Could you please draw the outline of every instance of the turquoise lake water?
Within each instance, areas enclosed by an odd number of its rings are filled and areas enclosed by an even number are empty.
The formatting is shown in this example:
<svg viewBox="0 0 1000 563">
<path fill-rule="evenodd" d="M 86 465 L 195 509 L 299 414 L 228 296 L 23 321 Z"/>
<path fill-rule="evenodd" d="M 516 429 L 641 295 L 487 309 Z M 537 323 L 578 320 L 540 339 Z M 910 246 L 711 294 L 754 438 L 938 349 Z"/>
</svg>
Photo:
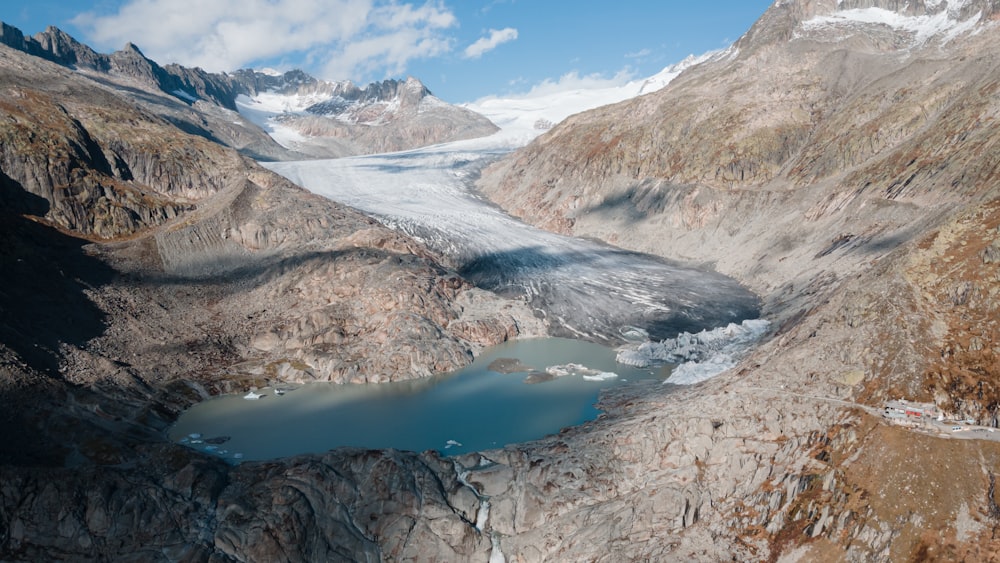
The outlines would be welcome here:
<svg viewBox="0 0 1000 563">
<path fill-rule="evenodd" d="M 665 380 L 671 368 L 639 369 L 615 363 L 615 350 L 595 344 L 562 338 L 519 340 L 486 350 L 472 365 L 453 373 L 422 380 L 372 385 L 307 384 L 278 396 L 272 388 L 258 391 L 264 396 L 257 400 L 245 400 L 242 395 L 221 396 L 198 404 L 183 413 L 170 431 L 170 439 L 213 453 L 233 462 L 278 458 L 303 453 L 319 453 L 341 446 L 400 449 L 413 451 L 436 450 L 447 456 L 534 440 L 597 417 L 599 412 L 594 405 L 601 389 L 645 379 Z"/>
</svg>

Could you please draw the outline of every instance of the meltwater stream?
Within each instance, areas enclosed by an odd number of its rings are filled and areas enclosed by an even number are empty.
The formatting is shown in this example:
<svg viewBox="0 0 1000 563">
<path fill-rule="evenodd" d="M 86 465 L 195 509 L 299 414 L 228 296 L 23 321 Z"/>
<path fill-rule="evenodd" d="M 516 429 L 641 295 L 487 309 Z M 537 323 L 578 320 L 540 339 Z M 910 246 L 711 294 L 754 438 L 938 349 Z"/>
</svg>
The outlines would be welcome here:
<svg viewBox="0 0 1000 563">
<path fill-rule="evenodd" d="M 624 251 L 595 242 L 549 233 L 514 219 L 477 195 L 472 183 L 484 165 L 509 149 L 497 149 L 488 139 L 458 142 L 398 153 L 314 161 L 269 163 L 263 165 L 311 191 L 354 207 L 418 239 L 452 261 L 465 278 L 483 288 L 508 295 L 526 297 L 537 312 L 549 320 L 552 334 L 618 344 L 623 327 L 640 327 L 656 339 L 670 338 L 682 331 L 694 332 L 757 316 L 758 302 L 754 295 L 729 278 L 715 273 L 684 267 L 647 255 Z"/>
</svg>

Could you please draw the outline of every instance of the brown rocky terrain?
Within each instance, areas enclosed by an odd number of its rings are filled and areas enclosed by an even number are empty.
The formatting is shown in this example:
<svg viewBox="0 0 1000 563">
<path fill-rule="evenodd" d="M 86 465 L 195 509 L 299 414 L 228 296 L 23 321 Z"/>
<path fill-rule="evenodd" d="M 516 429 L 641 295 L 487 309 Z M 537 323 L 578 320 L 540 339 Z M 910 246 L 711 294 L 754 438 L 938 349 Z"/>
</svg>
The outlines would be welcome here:
<svg viewBox="0 0 1000 563">
<path fill-rule="evenodd" d="M 470 288 L 417 244 L 341 207 L 298 190 L 230 151 L 183 134 L 123 96 L 43 61 L 0 47 L 2 102 L 0 340 L 4 436 L 0 474 L 0 560 L 487 560 L 502 554 L 507 561 L 738 560 L 804 561 L 997 560 L 1000 509 L 995 489 L 1000 447 L 996 441 L 938 437 L 889 426 L 871 414 L 886 397 L 933 401 L 952 415 L 996 426 L 1000 213 L 997 188 L 997 3 L 962 2 L 955 21 L 975 19 L 977 31 L 915 43 L 913 34 L 880 26 L 802 24 L 840 9 L 877 6 L 915 17 L 940 13 L 954 2 L 804 1 L 776 3 L 727 56 L 691 69 L 661 92 L 573 117 L 484 174 L 482 189 L 498 202 L 533 222 L 677 259 L 712 264 L 760 292 L 775 333 L 736 368 L 702 385 L 679 389 L 649 383 L 605 395 L 600 419 L 538 441 L 448 460 L 431 453 L 348 450 L 231 467 L 165 441 L 162 430 L 181 408 L 213 392 L 281 381 L 328 377 L 340 381 L 417 376 L 460 363 L 479 345 L 542 330 L 522 306 Z M 121 121 L 143 134 L 122 134 Z"/>
<path fill-rule="evenodd" d="M 673 258 L 710 263 L 758 291 L 778 328 L 772 339 L 732 373 L 704 386 L 681 409 L 671 438 L 648 438 L 656 444 L 700 444 L 693 476 L 650 478 L 657 491 L 672 485 L 695 497 L 679 504 L 696 509 L 700 523 L 677 533 L 676 545 L 694 558 L 721 559 L 735 552 L 747 558 L 814 560 L 822 555 L 837 560 L 994 560 L 996 444 L 926 438 L 885 426 L 830 399 L 880 406 L 883 400 L 898 397 L 934 402 L 951 416 L 997 427 L 997 295 L 1000 291 L 997 263 L 997 65 L 996 2 L 967 2 L 956 11 L 947 3 L 859 2 L 839 9 L 879 7 L 916 16 L 952 9 L 955 21 L 976 21 L 979 32 L 918 42 L 909 34 L 877 25 L 805 26 L 804 21 L 834 13 L 834 2 L 784 2 L 776 4 L 729 53 L 685 73 L 662 91 L 573 117 L 483 174 L 482 190 L 506 209 L 539 225 Z M 721 550 L 700 553 L 688 544 L 707 533 Z M 560 548 L 578 558 L 599 557 L 563 540 Z M 719 433 L 733 425 L 744 428 L 736 447 Z M 617 436 L 659 436 L 654 424 Z M 637 551 L 641 557 L 666 557 L 662 544 Z M 701 419 L 707 441 L 685 426 L 689 418 Z M 660 453 L 635 465 L 645 468 L 665 466 Z M 720 469 L 743 452 L 758 459 Z M 745 490 L 722 487 L 733 474 Z M 633 511 L 634 502 L 623 502 L 620 511 Z"/>
</svg>

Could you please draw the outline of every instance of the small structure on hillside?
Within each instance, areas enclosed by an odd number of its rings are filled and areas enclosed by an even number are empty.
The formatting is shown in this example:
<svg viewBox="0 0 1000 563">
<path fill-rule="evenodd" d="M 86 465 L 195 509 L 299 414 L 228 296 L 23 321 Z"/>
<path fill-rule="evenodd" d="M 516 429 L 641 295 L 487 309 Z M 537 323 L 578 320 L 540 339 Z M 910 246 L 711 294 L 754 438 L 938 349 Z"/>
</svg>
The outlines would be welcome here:
<svg viewBox="0 0 1000 563">
<path fill-rule="evenodd" d="M 911 425 L 923 422 L 930 422 L 934 420 L 941 420 L 942 416 L 942 412 L 932 403 L 924 403 L 912 402 L 900 399 L 896 401 L 890 401 L 885 404 L 883 416 L 894 424 Z"/>
</svg>

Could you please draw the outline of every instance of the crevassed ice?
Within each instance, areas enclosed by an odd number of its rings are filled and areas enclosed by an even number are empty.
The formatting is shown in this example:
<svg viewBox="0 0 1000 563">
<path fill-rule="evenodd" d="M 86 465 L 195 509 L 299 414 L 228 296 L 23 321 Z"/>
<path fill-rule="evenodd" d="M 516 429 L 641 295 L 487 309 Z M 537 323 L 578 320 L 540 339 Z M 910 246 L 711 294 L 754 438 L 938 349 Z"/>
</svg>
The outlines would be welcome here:
<svg viewBox="0 0 1000 563">
<path fill-rule="evenodd" d="M 707 379 L 735 366 L 740 357 L 767 332 L 771 322 L 761 319 L 744 320 L 741 324 L 731 323 L 727 326 L 694 334 L 685 332 L 674 338 L 658 342 L 647 342 L 637 345 L 630 345 L 620 350 L 616 358 L 619 363 L 636 367 L 646 367 L 658 363 L 678 363 L 671 375 L 665 382 L 677 384 L 693 384 Z"/>
</svg>

